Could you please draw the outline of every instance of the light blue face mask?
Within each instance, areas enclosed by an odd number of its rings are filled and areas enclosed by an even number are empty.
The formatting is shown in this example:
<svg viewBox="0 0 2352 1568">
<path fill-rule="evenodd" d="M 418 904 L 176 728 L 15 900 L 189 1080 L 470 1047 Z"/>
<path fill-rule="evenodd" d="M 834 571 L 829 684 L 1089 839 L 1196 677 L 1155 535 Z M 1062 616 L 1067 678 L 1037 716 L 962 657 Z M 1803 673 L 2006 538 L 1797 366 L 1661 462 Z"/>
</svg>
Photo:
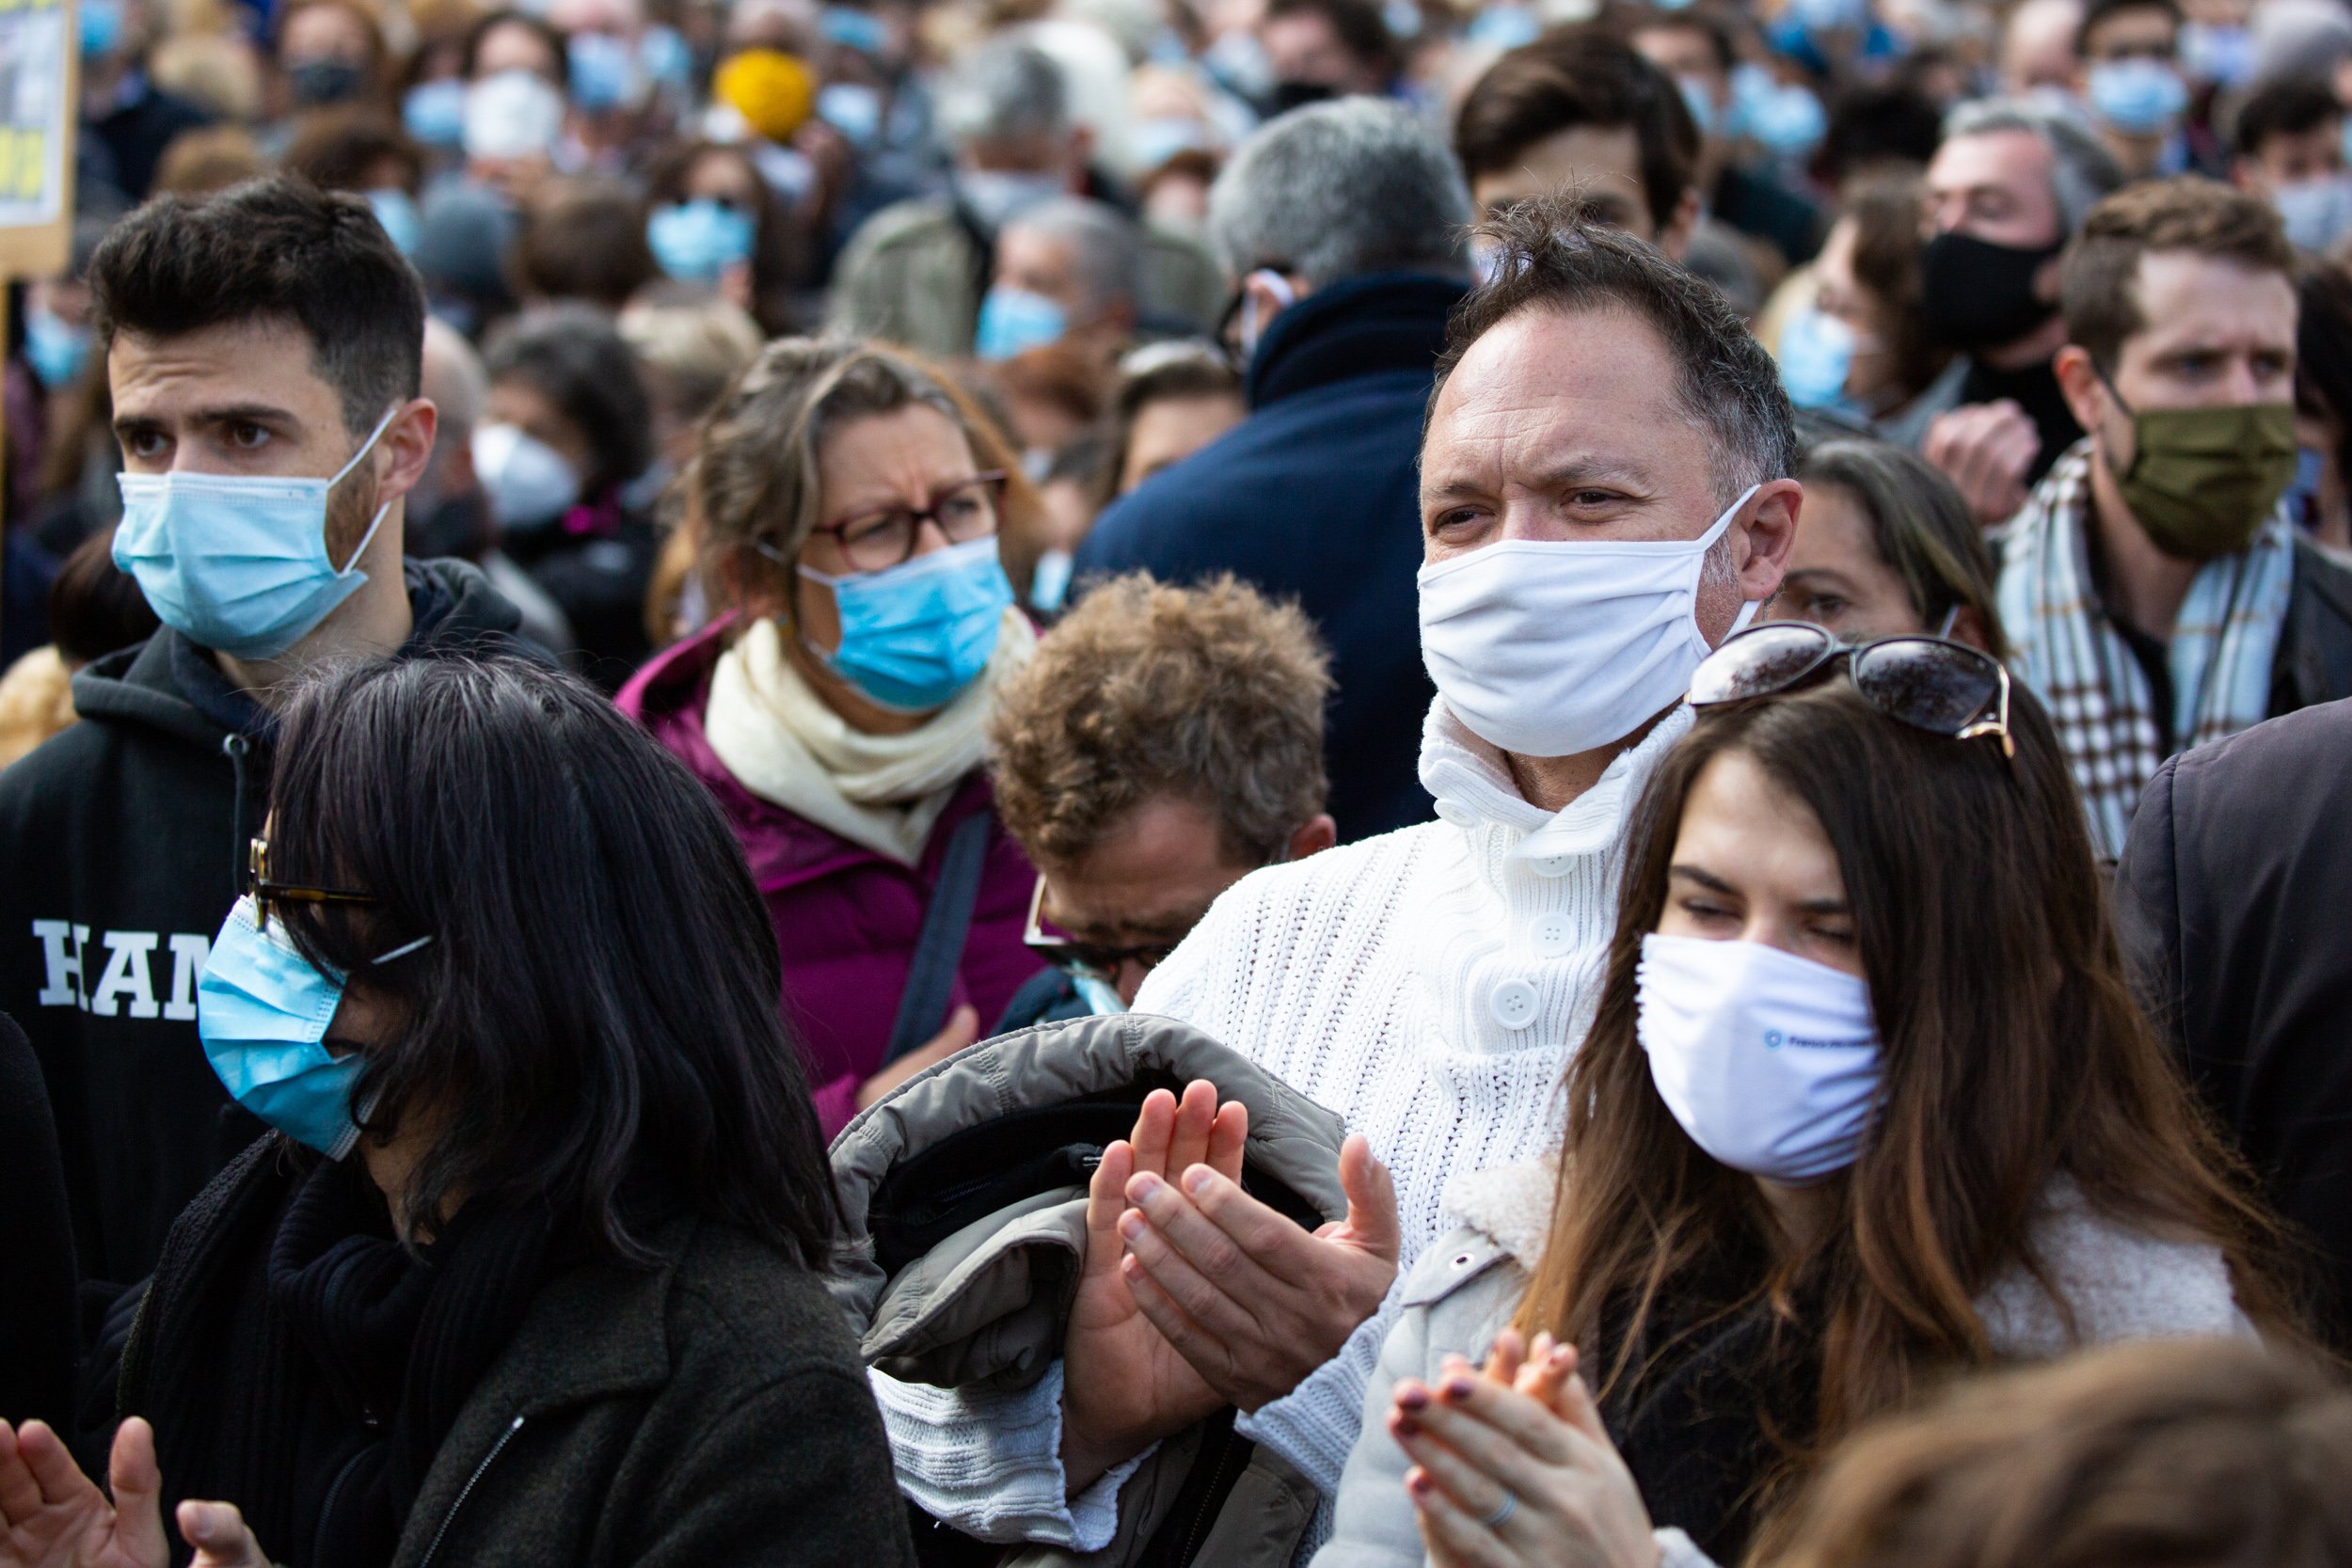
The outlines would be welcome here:
<svg viewBox="0 0 2352 1568">
<path fill-rule="evenodd" d="M 404 126 L 413 137 L 430 147 L 451 149 L 462 146 L 467 88 L 463 79 L 448 78 L 418 84 L 404 98 L 402 109 Z"/>
<path fill-rule="evenodd" d="M 133 576 L 158 617 L 202 647 L 243 658 L 273 658 L 302 640 L 368 578 L 358 565 L 392 504 L 385 500 L 343 569 L 327 558 L 325 536 L 328 492 L 368 455 L 398 408 L 389 411 L 353 457 L 332 478 L 257 477 L 181 472 L 118 475 L 125 509 L 111 549 L 115 565 Z"/>
<path fill-rule="evenodd" d="M 1067 314 L 1059 304 L 1047 296 L 1002 283 L 989 290 L 980 310 L 974 351 L 982 360 L 1002 361 L 1026 350 L 1058 341 L 1068 329 Z"/>
<path fill-rule="evenodd" d="M 869 85 L 850 83 L 830 83 L 819 90 L 815 106 L 818 117 L 838 131 L 857 149 L 869 150 L 880 142 L 882 131 L 882 100 L 880 91 Z"/>
<path fill-rule="evenodd" d="M 421 240 L 421 223 L 416 204 L 406 192 L 397 187 L 370 188 L 365 195 L 381 227 L 403 256 L 413 256 Z"/>
<path fill-rule="evenodd" d="M 1857 336 L 1848 324 L 1809 305 L 1792 313 L 1781 331 L 1775 358 L 1790 403 L 1800 408 L 1856 411 L 1846 394 L 1846 386 L 1858 347 Z"/>
<path fill-rule="evenodd" d="M 648 217 L 647 243 L 666 275 L 680 281 L 707 282 L 716 281 L 725 268 L 750 260 L 756 232 L 752 215 L 709 198 L 658 207 Z"/>
<path fill-rule="evenodd" d="M 572 103 L 584 112 L 598 113 L 634 105 L 644 95 L 644 80 L 634 52 L 623 40 L 606 34 L 583 31 L 570 36 L 566 48 Z"/>
<path fill-rule="evenodd" d="M 2169 130 L 2187 109 L 2188 88 L 2177 71 L 2168 63 L 2144 57 L 2134 57 L 2093 64 L 2088 74 L 2088 96 L 2096 117 L 2112 130 L 2126 135 L 2153 135 Z"/>
<path fill-rule="evenodd" d="M 78 15 L 78 46 L 80 55 L 86 59 L 99 58 L 111 54 L 120 42 L 124 30 L 123 0 L 83 0 Z"/>
<path fill-rule="evenodd" d="M 250 895 L 239 897 L 213 943 L 198 987 L 198 1031 L 209 1062 L 230 1097 L 271 1127 L 334 1160 L 347 1156 L 360 1132 L 352 1094 L 364 1059 L 356 1053 L 337 1059 L 322 1043 L 342 998 L 346 977 L 323 971 L 303 957 L 281 927 L 262 927 Z M 378 966 L 413 952 L 433 941 L 429 935 L 376 958 Z"/>
<path fill-rule="evenodd" d="M 1701 135 L 1713 135 L 1716 121 L 1716 107 L 1708 84 L 1699 78 L 1686 75 L 1676 78 L 1679 92 Z"/>
<path fill-rule="evenodd" d="M 1099 1016 L 1119 1016 L 1130 1011 L 1114 986 L 1090 973 L 1080 971 L 1071 973 L 1068 976 L 1075 993 L 1091 1014 Z"/>
<path fill-rule="evenodd" d="M 800 565 L 800 576 L 833 589 L 841 631 L 840 646 L 831 652 L 810 647 L 822 663 L 868 699 L 891 710 L 924 714 L 946 705 L 979 677 L 995 651 L 1005 610 L 1014 604 L 1013 590 L 1000 564 L 996 538 L 987 537 L 936 550 L 880 572 L 834 577 Z"/>
<path fill-rule="evenodd" d="M 69 323 L 44 308 L 36 307 L 26 310 L 24 321 L 26 356 L 35 375 L 44 388 L 54 392 L 71 387 L 78 380 L 88 355 L 90 328 Z"/>
</svg>

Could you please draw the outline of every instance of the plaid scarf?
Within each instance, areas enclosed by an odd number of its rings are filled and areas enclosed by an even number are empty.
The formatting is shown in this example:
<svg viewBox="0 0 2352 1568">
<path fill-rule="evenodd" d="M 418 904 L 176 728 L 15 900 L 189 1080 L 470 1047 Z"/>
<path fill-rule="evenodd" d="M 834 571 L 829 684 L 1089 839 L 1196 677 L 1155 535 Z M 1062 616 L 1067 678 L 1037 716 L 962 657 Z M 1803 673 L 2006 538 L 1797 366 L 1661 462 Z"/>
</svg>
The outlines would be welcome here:
<svg viewBox="0 0 2352 1568">
<path fill-rule="evenodd" d="M 2151 687 L 2140 663 L 2100 603 L 2090 580 L 2085 535 L 2089 527 L 2090 443 L 2088 437 L 2068 451 L 2042 482 L 2008 530 L 1996 603 L 2012 646 L 2011 672 L 2030 685 L 2048 707 L 2087 809 L 2095 847 L 2106 859 L 2118 856 L 2141 792 L 2164 759 Z M 2268 718 L 2275 655 L 2292 588 L 2294 530 L 2282 503 L 2243 551 L 2211 560 L 2201 567 L 2179 611 L 2167 654 L 2174 701 L 2170 732 L 2181 750 L 2225 737 Z"/>
</svg>

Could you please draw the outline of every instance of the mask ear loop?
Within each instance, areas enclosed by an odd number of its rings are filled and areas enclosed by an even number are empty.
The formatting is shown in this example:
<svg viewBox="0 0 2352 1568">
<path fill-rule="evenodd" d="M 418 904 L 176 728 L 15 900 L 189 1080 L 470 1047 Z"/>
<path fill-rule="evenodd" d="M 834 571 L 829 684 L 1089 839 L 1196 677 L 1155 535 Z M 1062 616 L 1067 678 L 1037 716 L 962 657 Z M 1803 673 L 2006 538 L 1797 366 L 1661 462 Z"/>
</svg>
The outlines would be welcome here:
<svg viewBox="0 0 2352 1568">
<path fill-rule="evenodd" d="M 397 405 L 385 414 L 363 445 L 327 483 L 328 492 L 349 475 L 373 450 L 381 436 L 400 411 Z M 343 567 L 337 569 L 336 577 L 346 578 L 358 570 L 358 564 L 389 513 L 392 501 L 389 499 L 381 504 L 358 546 Z"/>
</svg>

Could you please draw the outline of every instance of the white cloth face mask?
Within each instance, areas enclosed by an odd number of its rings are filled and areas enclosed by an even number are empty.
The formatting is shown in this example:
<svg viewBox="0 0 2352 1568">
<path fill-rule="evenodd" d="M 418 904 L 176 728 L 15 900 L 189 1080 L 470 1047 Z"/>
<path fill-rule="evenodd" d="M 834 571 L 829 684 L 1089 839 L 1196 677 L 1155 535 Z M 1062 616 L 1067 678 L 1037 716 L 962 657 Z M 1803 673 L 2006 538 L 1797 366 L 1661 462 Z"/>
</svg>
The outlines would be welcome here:
<svg viewBox="0 0 2352 1568">
<path fill-rule="evenodd" d="M 1638 974 L 1638 1034 L 1661 1098 L 1690 1137 L 1718 1163 L 1748 1174 L 1793 1185 L 1816 1181 L 1855 1163 L 1869 1127 L 1881 1075 L 1881 1050 L 1867 982 L 1860 978 L 1762 943 L 1656 935 L 1645 936 Z"/>
<path fill-rule="evenodd" d="M 1707 556 L 1760 484 L 1743 492 L 1698 539 L 1686 541 L 1501 540 L 1420 570 L 1419 616 L 1424 666 L 1451 711 L 1477 736 L 1506 752 L 1534 757 L 1568 757 L 1617 742 L 1685 696 L 1693 672 L 1712 649 L 1695 621 L 1697 594 Z M 1745 628 L 1760 608 L 1759 600 L 1744 602 L 1730 631 Z"/>
</svg>

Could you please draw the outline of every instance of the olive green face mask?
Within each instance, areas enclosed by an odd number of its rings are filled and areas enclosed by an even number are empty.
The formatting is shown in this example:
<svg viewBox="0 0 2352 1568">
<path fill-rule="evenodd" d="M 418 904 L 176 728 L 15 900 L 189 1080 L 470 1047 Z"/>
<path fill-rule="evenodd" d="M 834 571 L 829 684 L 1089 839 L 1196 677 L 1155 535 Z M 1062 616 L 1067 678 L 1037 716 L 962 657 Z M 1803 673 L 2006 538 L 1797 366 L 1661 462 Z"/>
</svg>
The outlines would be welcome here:
<svg viewBox="0 0 2352 1568">
<path fill-rule="evenodd" d="M 2294 406 L 2287 403 L 2133 411 L 2109 384 L 2109 392 L 2133 421 L 2137 452 L 2129 467 L 2114 471 L 2121 496 L 2152 541 L 2168 555 L 2189 560 L 2204 560 L 2242 550 L 2270 515 L 2294 477 L 2297 459 Z"/>
</svg>

